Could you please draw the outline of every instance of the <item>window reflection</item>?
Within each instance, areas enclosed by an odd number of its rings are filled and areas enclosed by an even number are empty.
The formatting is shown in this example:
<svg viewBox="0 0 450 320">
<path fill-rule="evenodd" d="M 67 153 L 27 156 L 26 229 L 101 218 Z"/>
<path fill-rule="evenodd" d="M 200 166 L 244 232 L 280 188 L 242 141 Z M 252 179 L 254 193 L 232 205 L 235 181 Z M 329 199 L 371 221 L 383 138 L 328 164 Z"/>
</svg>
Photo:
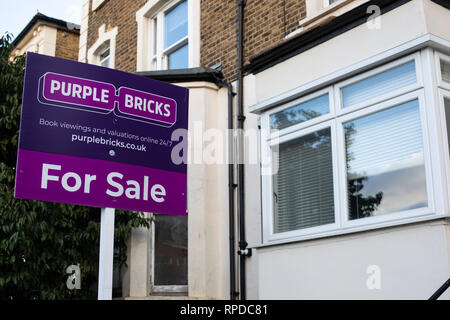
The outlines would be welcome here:
<svg viewBox="0 0 450 320">
<path fill-rule="evenodd" d="M 188 68 L 188 45 L 186 45 L 175 51 L 168 56 L 169 63 L 168 64 L 169 69 L 179 69 Z"/>
<path fill-rule="evenodd" d="M 448 141 L 449 149 L 450 151 L 450 100 L 449 98 L 445 98 L 444 100 L 445 114 L 446 124 Z"/>
<path fill-rule="evenodd" d="M 187 216 L 155 215 L 155 223 L 154 270 L 154 285 L 187 285 Z"/>
<path fill-rule="evenodd" d="M 271 129 L 278 129 L 280 130 L 288 127 L 320 116 L 325 114 L 329 112 L 329 97 L 328 93 L 318 97 L 305 102 L 299 104 L 295 106 L 274 114 L 270 116 Z"/>
<path fill-rule="evenodd" d="M 180 40 L 188 34 L 188 20 L 187 5 L 187 1 L 184 1 L 178 5 L 168 13 L 166 14 L 165 33 L 165 48 L 169 47 L 173 44 Z"/>
<path fill-rule="evenodd" d="M 349 85 L 342 88 L 342 99 L 343 107 L 346 107 L 365 102 L 371 99 L 407 86 L 416 82 L 415 61 L 411 61 L 404 64 L 357 82 Z"/>
<path fill-rule="evenodd" d="M 427 206 L 427 200 L 422 138 L 418 101 L 416 100 L 349 122 L 344 125 L 346 145 L 347 175 L 350 220 L 385 214 L 398 211 L 419 208 Z"/>
</svg>

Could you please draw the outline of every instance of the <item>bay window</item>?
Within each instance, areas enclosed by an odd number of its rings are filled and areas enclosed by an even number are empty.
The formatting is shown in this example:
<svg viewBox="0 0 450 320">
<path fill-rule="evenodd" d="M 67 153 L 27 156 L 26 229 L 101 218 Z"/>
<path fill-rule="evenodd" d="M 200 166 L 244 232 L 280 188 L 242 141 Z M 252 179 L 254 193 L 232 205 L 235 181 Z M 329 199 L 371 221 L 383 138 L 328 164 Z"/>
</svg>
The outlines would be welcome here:
<svg viewBox="0 0 450 320">
<path fill-rule="evenodd" d="M 422 76 L 421 55 L 416 53 L 339 82 L 267 111 L 261 116 L 263 161 L 276 163 L 270 177 L 262 177 L 263 195 L 271 195 L 263 198 L 263 242 L 295 240 L 368 229 L 395 224 L 404 220 L 432 215 L 434 209 L 431 159 L 429 145 L 425 92 Z M 446 111 L 446 129 L 450 127 L 450 93 L 442 100 Z M 447 81 L 448 66 L 441 63 L 441 80 Z"/>
</svg>

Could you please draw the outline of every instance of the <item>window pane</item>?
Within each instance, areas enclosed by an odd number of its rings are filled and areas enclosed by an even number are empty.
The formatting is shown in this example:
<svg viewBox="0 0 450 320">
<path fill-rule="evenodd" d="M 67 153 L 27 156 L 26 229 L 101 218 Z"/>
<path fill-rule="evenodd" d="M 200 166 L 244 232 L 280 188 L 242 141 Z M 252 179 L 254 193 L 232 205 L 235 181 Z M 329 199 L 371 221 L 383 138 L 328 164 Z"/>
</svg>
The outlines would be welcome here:
<svg viewBox="0 0 450 320">
<path fill-rule="evenodd" d="M 155 224 L 154 267 L 154 285 L 187 285 L 187 216 L 155 215 Z"/>
<path fill-rule="evenodd" d="M 179 69 L 188 68 L 188 45 L 186 45 L 168 55 L 168 61 L 169 59 L 168 68 L 171 69 Z"/>
<path fill-rule="evenodd" d="M 187 0 L 178 5 L 172 10 L 166 14 L 165 25 L 165 48 L 167 48 L 173 44 L 180 40 L 188 34 L 188 21 L 187 4 Z"/>
<path fill-rule="evenodd" d="M 152 28 L 153 32 L 151 41 L 152 45 L 152 54 L 155 55 L 157 54 L 157 45 L 158 33 L 157 20 L 156 18 L 152 20 L 151 19 Z"/>
<path fill-rule="evenodd" d="M 447 133 L 449 148 L 450 151 L 450 99 L 446 98 L 444 99 L 445 113 L 446 121 Z"/>
<path fill-rule="evenodd" d="M 274 233 L 283 232 L 327 224 L 334 222 L 334 209 L 331 140 L 331 129 L 327 128 L 279 145 L 279 169 L 277 174 L 273 176 L 274 229 Z"/>
<path fill-rule="evenodd" d="M 109 57 L 110 53 L 109 46 L 107 49 L 103 51 L 100 55 L 100 60 L 104 60 L 105 58 Z"/>
<path fill-rule="evenodd" d="M 407 63 L 360 81 L 342 88 L 343 107 L 346 107 L 357 104 L 406 86 L 416 82 L 415 62 L 412 61 Z"/>
<path fill-rule="evenodd" d="M 101 61 L 100 65 L 104 67 L 108 67 L 108 69 L 110 65 L 110 61 L 109 57 L 106 59 Z"/>
<path fill-rule="evenodd" d="M 450 62 L 442 60 L 440 60 L 440 64 L 442 76 L 442 80 L 446 82 L 450 83 Z"/>
<path fill-rule="evenodd" d="M 296 124 L 318 117 L 327 113 L 329 113 L 329 97 L 328 93 L 321 96 L 305 102 L 299 104 L 295 106 L 274 114 L 270 116 L 271 129 L 283 129 Z"/>
<path fill-rule="evenodd" d="M 427 200 L 421 126 L 418 100 L 409 102 L 344 124 L 346 146 L 347 176 L 350 220 L 427 206 Z"/>
<path fill-rule="evenodd" d="M 110 50 L 109 45 L 101 51 L 98 57 L 99 57 L 99 64 L 104 67 L 109 67 L 110 57 Z"/>
</svg>

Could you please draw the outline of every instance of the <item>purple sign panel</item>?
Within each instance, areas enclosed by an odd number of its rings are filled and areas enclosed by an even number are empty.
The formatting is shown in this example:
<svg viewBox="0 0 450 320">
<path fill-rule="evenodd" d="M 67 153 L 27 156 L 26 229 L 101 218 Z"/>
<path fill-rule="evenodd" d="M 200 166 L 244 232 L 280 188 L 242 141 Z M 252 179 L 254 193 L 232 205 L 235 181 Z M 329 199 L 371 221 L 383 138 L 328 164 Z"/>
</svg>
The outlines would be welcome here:
<svg viewBox="0 0 450 320">
<path fill-rule="evenodd" d="M 19 198 L 68 203 L 100 207 L 109 207 L 166 214 L 186 215 L 187 165 L 179 159 L 186 159 L 186 134 L 188 119 L 188 89 L 116 70 L 35 54 L 28 52 L 25 80 L 18 153 L 15 196 Z"/>
</svg>

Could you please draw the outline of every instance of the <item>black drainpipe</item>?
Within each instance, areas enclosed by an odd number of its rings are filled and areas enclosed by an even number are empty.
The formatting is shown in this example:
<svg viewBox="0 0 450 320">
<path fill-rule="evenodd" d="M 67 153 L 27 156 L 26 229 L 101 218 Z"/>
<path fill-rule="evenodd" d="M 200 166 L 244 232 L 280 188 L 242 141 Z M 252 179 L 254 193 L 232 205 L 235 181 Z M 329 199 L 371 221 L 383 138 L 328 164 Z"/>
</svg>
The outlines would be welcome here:
<svg viewBox="0 0 450 320">
<path fill-rule="evenodd" d="M 236 290 L 236 280 L 235 247 L 235 200 L 234 189 L 238 186 L 234 182 L 234 163 L 232 155 L 233 155 L 233 140 L 234 124 L 233 101 L 235 94 L 233 90 L 232 84 L 221 79 L 216 78 L 216 82 L 219 86 L 227 88 L 228 94 L 228 143 L 229 147 L 228 170 L 228 189 L 229 211 L 229 255 L 230 277 L 230 300 L 235 300 L 239 294 Z"/>
<path fill-rule="evenodd" d="M 230 300 L 235 300 L 239 294 L 236 291 L 236 275 L 235 252 L 235 215 L 234 208 L 235 202 L 234 189 L 238 186 L 234 182 L 234 163 L 232 155 L 233 153 L 233 134 L 234 130 L 233 117 L 233 97 L 234 95 L 231 83 L 225 82 L 228 89 L 228 122 L 229 152 L 230 156 L 228 160 L 228 181 L 229 203 L 229 242 L 230 276 Z"/>
<path fill-rule="evenodd" d="M 233 114 L 233 99 L 235 94 L 232 87 L 231 83 L 224 81 L 218 81 L 219 85 L 227 87 L 228 91 L 228 125 L 229 149 L 228 178 L 229 216 L 229 253 L 230 275 L 230 300 L 235 300 L 239 294 L 236 291 L 236 275 L 235 252 L 235 212 L 234 210 L 235 202 L 234 189 L 238 186 L 234 182 L 234 163 L 232 155 L 233 153 L 233 133 L 234 129 Z"/>
<path fill-rule="evenodd" d="M 237 108 L 238 136 L 239 138 L 237 164 L 238 168 L 237 176 L 238 182 L 238 196 L 239 224 L 239 246 L 238 255 L 240 256 L 239 263 L 240 300 L 246 300 L 246 286 L 245 263 L 245 258 L 251 256 L 251 249 L 247 249 L 247 243 L 245 239 L 245 213 L 244 190 L 244 158 L 243 154 L 244 150 L 243 131 L 245 118 L 243 110 L 243 43 L 244 21 L 244 14 L 245 0 L 238 0 L 237 13 L 237 97 Z"/>
</svg>

